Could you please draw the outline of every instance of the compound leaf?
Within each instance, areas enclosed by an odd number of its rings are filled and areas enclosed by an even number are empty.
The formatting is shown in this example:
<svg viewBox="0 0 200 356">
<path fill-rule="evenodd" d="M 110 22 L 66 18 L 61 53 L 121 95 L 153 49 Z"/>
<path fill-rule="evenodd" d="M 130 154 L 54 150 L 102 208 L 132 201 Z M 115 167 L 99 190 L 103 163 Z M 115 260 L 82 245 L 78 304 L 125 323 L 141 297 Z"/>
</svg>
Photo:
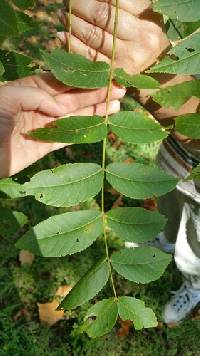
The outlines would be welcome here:
<svg viewBox="0 0 200 356">
<path fill-rule="evenodd" d="M 4 68 L 2 62 L 0 60 L 0 75 L 1 77 L 4 72 Z"/>
<path fill-rule="evenodd" d="M 89 337 L 94 338 L 96 338 L 104 335 L 110 331 L 114 326 L 117 320 L 118 315 L 118 311 L 117 302 L 115 298 L 111 298 L 109 299 L 105 299 L 99 302 L 90 308 L 87 313 L 84 324 L 81 327 L 81 331 L 87 333 Z"/>
<path fill-rule="evenodd" d="M 10 178 L 0 179 L 0 191 L 1 191 L 6 194 L 9 198 L 18 198 L 23 197 L 27 194 L 26 193 L 23 189 L 23 185 L 20 184 L 16 182 Z"/>
<path fill-rule="evenodd" d="M 114 78 L 116 82 L 126 87 L 135 87 L 139 89 L 158 89 L 160 86 L 159 82 L 153 78 L 149 76 L 141 74 L 137 75 L 130 75 L 127 73 L 121 68 L 117 68 L 114 73 Z"/>
<path fill-rule="evenodd" d="M 198 114 L 192 113 L 194 114 L 189 114 L 183 115 L 176 117 L 175 126 L 176 130 L 180 133 L 184 135 L 193 139 L 200 139 L 200 114 L 196 113 Z"/>
<path fill-rule="evenodd" d="M 100 212 L 91 210 L 68 212 L 63 214 L 51 217 L 32 228 L 19 239 L 16 245 L 18 248 L 27 250 L 37 255 L 45 257 L 61 257 L 69 254 L 73 254 L 82 251 L 88 247 L 101 235 L 103 230 L 102 223 L 102 217 Z"/>
<path fill-rule="evenodd" d="M 199 20 L 200 18 L 200 4 L 199 0 L 175 0 L 177 1 L 171 0 L 157 0 L 154 4 L 153 8 L 155 9 L 153 10 L 160 12 L 165 15 L 172 19 L 175 19 L 180 21 L 181 22 L 195 22 Z"/>
<path fill-rule="evenodd" d="M 185 74 L 196 75 L 200 74 L 200 31 L 199 31 L 192 34 L 185 39 L 181 41 L 168 52 L 168 56 L 163 59 L 160 63 L 152 67 L 148 72 L 151 73 L 162 73 L 181 74 Z"/>
<path fill-rule="evenodd" d="M 0 214 L 1 218 L 0 223 L 0 236 L 4 237 L 6 239 L 13 238 L 21 227 L 27 224 L 28 220 L 27 216 L 23 214 L 24 213 L 18 211 L 14 211 L 8 208 L 4 207 L 0 207 Z"/>
<path fill-rule="evenodd" d="M 31 75 L 32 73 L 31 65 L 32 61 L 30 57 L 14 52 L 3 50 L 0 49 L 0 59 L 3 64 L 5 70 L 3 75 L 3 79 L 11 81 L 20 78 Z"/>
<path fill-rule="evenodd" d="M 155 314 L 152 309 L 145 307 L 144 301 L 128 296 L 118 297 L 118 310 L 120 318 L 125 321 L 129 320 L 133 321 L 135 329 L 140 330 L 144 328 L 149 328 L 156 327 L 158 324 Z"/>
<path fill-rule="evenodd" d="M 0 2 L 0 36 L 3 37 L 17 36 L 19 33 L 17 23 L 17 19 L 15 13 L 15 12 L 11 6 L 9 5 L 8 1 L 2 0 Z"/>
<path fill-rule="evenodd" d="M 109 65 L 103 62 L 93 62 L 80 55 L 68 53 L 61 49 L 54 49 L 51 53 L 43 52 L 43 57 L 46 67 L 54 74 L 56 78 L 65 84 L 73 87 L 80 88 L 90 89 L 99 88 L 107 86 L 109 75 Z"/>
<path fill-rule="evenodd" d="M 18 8 L 23 9 L 29 8 L 34 6 L 35 4 L 35 0 L 12 0 L 12 1 Z"/>
<path fill-rule="evenodd" d="M 100 141 L 104 139 L 107 133 L 107 128 L 105 123 L 105 119 L 99 116 L 82 116 L 78 117 L 74 116 L 75 117 L 67 117 L 56 121 L 52 123 L 50 127 L 42 128 L 30 132 L 28 135 L 34 138 L 51 142 L 72 143 L 80 144 L 81 143 L 92 143 Z"/>
<path fill-rule="evenodd" d="M 135 163 L 131 164 L 119 163 L 113 163 L 108 165 L 106 169 L 107 173 L 107 179 L 110 184 L 118 191 L 124 195 L 134 199 L 144 199 L 149 198 L 155 196 L 159 196 L 163 195 L 172 190 L 176 185 L 178 181 L 177 179 L 169 175 L 157 167 L 155 166 L 149 166 L 142 164 Z"/>
<path fill-rule="evenodd" d="M 123 111 L 109 117 L 109 121 L 110 127 L 112 131 L 122 139 L 128 142 L 137 144 L 146 143 L 151 143 L 156 141 L 161 140 L 167 137 L 167 133 L 161 126 L 151 115 L 146 112 L 142 111 L 134 111 L 136 112 L 128 111 Z"/>
<path fill-rule="evenodd" d="M 195 168 L 194 168 L 188 178 L 187 176 L 188 181 L 189 180 L 200 180 L 200 164 Z"/>
<path fill-rule="evenodd" d="M 110 272 L 108 262 L 105 258 L 92 267 L 78 282 L 69 293 L 62 302 L 59 307 L 59 309 L 70 310 L 75 308 L 85 303 L 94 297 L 106 284 L 108 280 Z"/>
<path fill-rule="evenodd" d="M 119 251 L 112 254 L 111 258 L 111 262 L 114 269 L 121 275 L 125 278 L 136 283 L 140 283 L 144 284 L 153 281 L 157 280 L 164 272 L 171 260 L 171 256 L 165 253 L 160 250 L 153 247 L 139 247 L 141 248 L 129 249 L 124 249 Z"/>
<path fill-rule="evenodd" d="M 200 98 L 200 80 L 192 80 L 173 86 L 169 86 L 162 89 L 158 91 L 152 96 L 154 101 L 165 107 L 174 107 L 177 111 L 190 97 L 194 96 Z"/>
<path fill-rule="evenodd" d="M 125 241 L 141 243 L 154 239 L 157 234 L 162 231 L 165 225 L 166 221 L 165 217 L 156 211 L 152 212 L 142 208 L 136 207 L 135 208 L 129 207 L 125 207 L 123 208 L 119 208 L 113 209 L 106 214 L 107 218 L 108 225 L 117 235 Z"/>
<path fill-rule="evenodd" d="M 19 32 L 19 33 L 23 33 L 28 31 L 32 29 L 34 26 L 33 20 L 32 17 L 31 17 L 26 14 L 22 12 L 16 11 L 15 14 L 17 18 L 17 25 Z"/>
<path fill-rule="evenodd" d="M 56 168 L 42 171 L 33 176 L 29 182 L 24 184 L 23 188 L 28 195 L 34 195 L 37 200 L 45 204 L 58 207 L 71 206 L 78 204 L 91 198 L 98 194 L 102 187 L 103 181 L 103 172 L 101 166 L 93 163 L 83 164 L 85 163 L 76 163 L 74 164 L 69 164 L 60 166 Z"/>
</svg>

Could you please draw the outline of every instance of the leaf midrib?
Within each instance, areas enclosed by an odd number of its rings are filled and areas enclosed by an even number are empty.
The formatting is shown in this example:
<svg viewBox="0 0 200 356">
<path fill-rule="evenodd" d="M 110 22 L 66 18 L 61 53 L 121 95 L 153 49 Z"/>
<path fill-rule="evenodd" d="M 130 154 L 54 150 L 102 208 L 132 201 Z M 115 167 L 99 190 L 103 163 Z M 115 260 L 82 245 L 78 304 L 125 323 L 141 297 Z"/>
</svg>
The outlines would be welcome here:
<svg viewBox="0 0 200 356">
<path fill-rule="evenodd" d="M 67 185 L 79 183 L 92 177 L 99 174 L 99 173 L 103 171 L 101 167 L 97 172 L 94 172 L 94 173 L 82 178 L 81 179 L 72 181 L 67 183 L 67 182 L 57 185 L 40 186 L 38 187 L 28 188 L 31 189 L 48 189 L 60 187 L 67 186 Z M 30 183 L 27 184 L 31 184 L 31 180 Z"/>
<path fill-rule="evenodd" d="M 95 73 L 105 73 L 103 72 L 108 73 L 109 71 L 109 67 L 108 69 L 94 70 L 90 69 L 92 68 L 86 69 L 73 69 L 69 67 L 68 71 L 66 68 L 66 64 L 63 62 L 59 60 L 58 60 L 54 57 L 53 56 L 50 60 L 50 61 L 55 60 L 53 61 L 60 65 L 61 66 L 62 64 L 63 68 L 61 69 L 65 71 L 63 72 L 67 72 L 67 71 L 72 73 L 81 72 L 87 72 L 91 73 L 92 71 L 93 75 Z M 56 70 L 57 72 L 57 69 L 51 69 L 54 71 Z M 49 58 L 48 61 L 49 63 Z M 59 69 L 60 71 L 60 68 Z"/>
<path fill-rule="evenodd" d="M 163 182 L 167 183 L 169 182 L 173 182 L 173 179 L 166 180 L 165 178 L 165 180 L 163 179 L 150 181 L 149 179 L 147 180 L 142 180 L 141 182 L 141 178 L 138 178 L 138 180 L 134 179 L 135 180 L 126 177 L 122 177 L 119 175 L 115 173 L 109 172 L 111 171 L 106 170 L 107 173 L 122 180 L 126 180 L 132 182 L 132 183 L 137 182 L 137 183 L 140 182 L 141 184 L 148 183 L 158 183 Z"/>
<path fill-rule="evenodd" d="M 160 222 L 148 222 L 134 223 L 134 224 L 130 222 L 125 222 L 121 220 L 118 220 L 114 218 L 111 218 L 111 217 L 107 215 L 108 220 L 111 220 L 118 223 L 126 225 L 133 225 L 133 227 L 137 225 L 148 225 L 157 224 Z"/>
<path fill-rule="evenodd" d="M 46 236 L 42 237 L 38 237 L 38 240 L 43 240 L 44 242 L 44 240 L 56 237 L 59 238 L 63 236 L 63 235 L 70 234 L 70 233 L 78 231 L 85 228 L 86 227 L 92 224 L 96 221 L 100 219 L 101 218 L 103 217 L 100 215 L 98 215 L 98 216 L 89 222 L 85 224 L 80 227 L 75 228 L 75 229 L 60 233 L 57 235 L 55 232 L 54 235 Z M 30 240 L 28 241 L 34 240 L 30 238 Z M 32 230 L 34 233 L 34 228 Z"/>
</svg>

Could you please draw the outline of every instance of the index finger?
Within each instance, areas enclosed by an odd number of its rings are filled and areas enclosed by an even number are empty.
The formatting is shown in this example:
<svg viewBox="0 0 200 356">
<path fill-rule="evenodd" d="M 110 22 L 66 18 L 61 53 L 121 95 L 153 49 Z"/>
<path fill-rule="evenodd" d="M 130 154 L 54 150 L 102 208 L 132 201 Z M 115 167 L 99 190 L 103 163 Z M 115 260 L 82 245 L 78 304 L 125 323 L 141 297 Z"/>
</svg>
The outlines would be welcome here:
<svg viewBox="0 0 200 356">
<path fill-rule="evenodd" d="M 150 0 L 119 0 L 119 8 L 130 13 L 135 16 L 138 16 L 148 9 L 152 7 L 152 4 Z M 116 0 L 98 0 L 96 1 L 108 3 L 114 6 L 116 4 Z"/>
</svg>

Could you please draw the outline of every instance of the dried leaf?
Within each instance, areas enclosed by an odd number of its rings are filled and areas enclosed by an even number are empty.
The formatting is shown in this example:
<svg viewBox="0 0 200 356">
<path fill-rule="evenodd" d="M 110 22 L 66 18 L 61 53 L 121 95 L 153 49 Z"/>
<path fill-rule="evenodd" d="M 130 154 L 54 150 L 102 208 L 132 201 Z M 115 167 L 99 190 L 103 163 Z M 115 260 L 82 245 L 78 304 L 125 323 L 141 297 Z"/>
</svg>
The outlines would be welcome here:
<svg viewBox="0 0 200 356">
<path fill-rule="evenodd" d="M 54 324 L 63 319 L 64 319 L 64 311 L 62 310 L 56 310 L 58 307 L 60 303 L 60 299 L 63 299 L 70 291 L 72 287 L 68 285 L 63 285 L 58 288 L 55 294 L 55 299 L 51 302 L 42 304 L 38 303 L 39 317 L 41 323 L 47 324 L 50 326 L 54 325 Z"/>
<path fill-rule="evenodd" d="M 71 286 L 67 285 L 64 285 L 60 286 L 57 290 L 55 295 L 58 297 L 64 298 L 70 291 L 72 288 Z"/>
<path fill-rule="evenodd" d="M 130 331 L 130 328 L 134 327 L 133 326 L 133 322 L 128 320 L 126 321 L 124 321 L 120 319 L 120 324 L 121 326 L 118 332 L 117 331 L 117 336 L 120 337 L 127 337 Z"/>
<path fill-rule="evenodd" d="M 143 207 L 148 210 L 153 211 L 157 210 L 157 199 L 155 198 L 151 198 L 153 199 L 146 199 L 143 204 Z"/>
<path fill-rule="evenodd" d="M 25 250 L 21 250 L 19 253 L 19 260 L 22 266 L 27 265 L 25 264 L 29 265 L 27 264 L 31 265 L 33 262 L 35 258 L 35 256 L 31 253 L 30 252 Z"/>
<path fill-rule="evenodd" d="M 59 305 L 59 302 L 56 300 L 51 301 L 53 302 L 41 304 L 39 303 L 38 302 L 39 318 L 41 323 L 47 324 L 50 326 L 54 325 L 54 324 L 63 319 L 64 319 L 64 311 L 62 310 L 58 311 L 56 310 Z"/>
</svg>

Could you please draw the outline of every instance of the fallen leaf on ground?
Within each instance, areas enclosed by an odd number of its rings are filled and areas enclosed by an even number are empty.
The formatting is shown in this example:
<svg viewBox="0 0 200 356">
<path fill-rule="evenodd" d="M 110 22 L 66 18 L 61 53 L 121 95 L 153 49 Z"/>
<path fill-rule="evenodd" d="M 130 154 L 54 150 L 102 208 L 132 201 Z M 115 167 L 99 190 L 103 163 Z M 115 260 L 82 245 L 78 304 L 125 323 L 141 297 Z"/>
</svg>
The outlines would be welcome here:
<svg viewBox="0 0 200 356">
<path fill-rule="evenodd" d="M 30 252 L 25 250 L 21 250 L 19 253 L 19 260 L 22 266 L 27 264 L 31 265 L 33 262 L 35 258 L 35 256 L 31 253 Z"/>
<path fill-rule="evenodd" d="M 13 319 L 16 321 L 22 318 L 27 318 L 25 319 L 30 320 L 31 318 L 29 311 L 25 308 L 23 308 L 17 312 L 14 316 Z"/>
<path fill-rule="evenodd" d="M 54 325 L 56 323 L 61 320 L 65 318 L 64 311 L 62 310 L 56 310 L 60 303 L 60 299 L 63 299 L 70 291 L 72 287 L 68 285 L 63 285 L 58 288 L 55 295 L 55 299 L 51 302 L 42 304 L 38 303 L 39 317 L 41 323 L 47 324 L 50 326 Z"/>
<path fill-rule="evenodd" d="M 125 159 L 123 162 L 127 164 L 130 164 L 134 162 L 134 161 L 132 157 L 128 157 L 130 158 Z"/>
<path fill-rule="evenodd" d="M 39 303 L 38 302 L 39 318 L 41 323 L 47 324 L 50 326 L 54 325 L 57 322 L 63 319 L 64 319 L 64 311 L 62 310 L 58 311 L 56 310 L 59 305 L 59 302 L 56 300 L 51 301 L 53 302 L 41 304 Z"/>
<path fill-rule="evenodd" d="M 124 337 L 128 336 L 129 332 L 130 332 L 130 328 L 132 328 L 133 324 L 133 322 L 131 321 L 126 321 L 120 320 L 120 324 L 121 326 L 118 332 L 117 331 L 117 336 L 120 337 Z"/>
<path fill-rule="evenodd" d="M 72 288 L 71 286 L 67 285 L 64 285 L 60 286 L 57 290 L 55 295 L 59 297 L 63 298 L 69 293 Z"/>
<path fill-rule="evenodd" d="M 157 210 L 158 206 L 157 205 L 157 199 L 155 198 L 151 198 L 153 199 L 146 199 L 143 204 L 143 207 L 148 210 L 153 211 Z"/>
</svg>

